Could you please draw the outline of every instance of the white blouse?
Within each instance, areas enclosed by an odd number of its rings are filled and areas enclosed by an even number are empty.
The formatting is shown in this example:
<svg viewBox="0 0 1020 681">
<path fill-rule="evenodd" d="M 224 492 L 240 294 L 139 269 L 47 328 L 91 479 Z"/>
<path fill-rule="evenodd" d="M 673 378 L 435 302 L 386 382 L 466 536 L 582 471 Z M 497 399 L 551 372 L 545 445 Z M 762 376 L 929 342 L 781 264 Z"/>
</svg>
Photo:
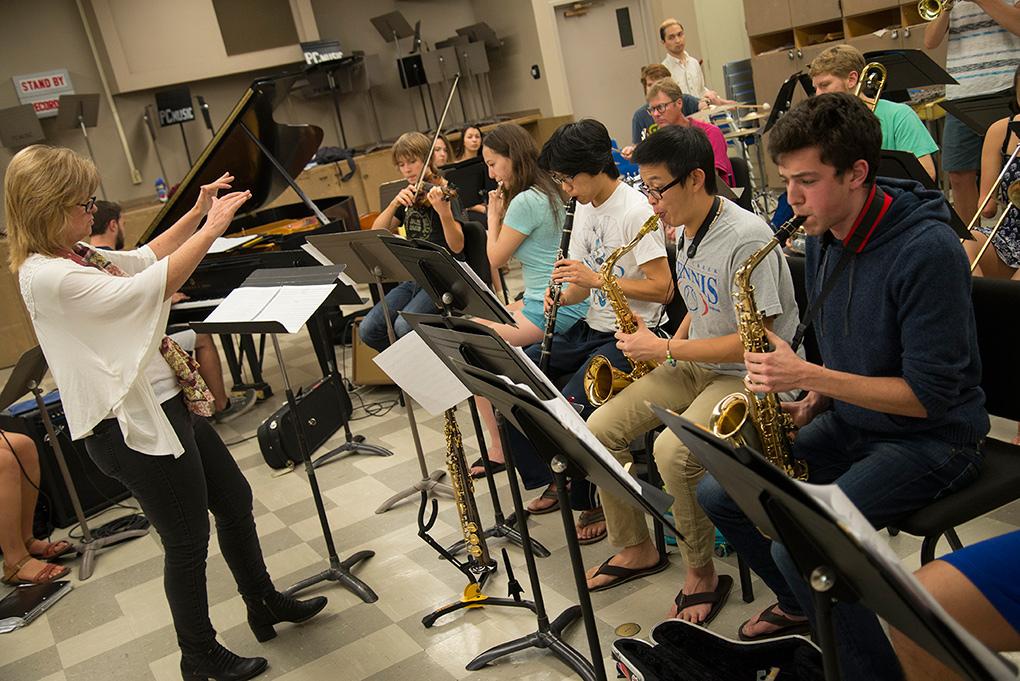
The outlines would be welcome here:
<svg viewBox="0 0 1020 681">
<path fill-rule="evenodd" d="M 72 439 L 86 438 L 100 421 L 113 415 L 118 421 L 128 447 L 145 454 L 180 456 L 184 451 L 153 389 L 152 379 L 162 379 L 169 370 L 158 349 L 165 332 L 170 303 L 165 297 L 168 259 L 157 260 L 148 245 L 136 250 L 123 252 L 103 251 L 103 255 L 130 276 L 116 277 L 91 267 L 81 266 L 68 259 L 31 255 L 19 270 L 20 288 L 37 336 L 59 390 Z M 161 397 L 166 398 L 167 389 L 161 389 Z"/>
</svg>

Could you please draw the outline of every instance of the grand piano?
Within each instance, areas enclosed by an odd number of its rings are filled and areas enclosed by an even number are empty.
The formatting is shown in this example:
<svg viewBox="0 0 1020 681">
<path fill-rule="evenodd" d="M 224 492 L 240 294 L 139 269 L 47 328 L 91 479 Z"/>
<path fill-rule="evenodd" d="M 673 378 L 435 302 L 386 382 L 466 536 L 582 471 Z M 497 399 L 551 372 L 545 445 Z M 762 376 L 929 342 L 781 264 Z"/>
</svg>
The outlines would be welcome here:
<svg viewBox="0 0 1020 681">
<path fill-rule="evenodd" d="M 286 98 L 298 75 L 288 74 L 255 80 L 245 92 L 158 215 L 138 241 L 144 245 L 170 227 L 194 205 L 202 185 L 212 182 L 227 171 L 234 175 L 234 189 L 249 189 L 253 195 L 244 207 L 248 212 L 235 218 L 223 236 L 258 235 L 258 239 L 231 251 L 207 255 L 180 290 L 191 299 L 171 307 L 170 323 L 172 327 L 204 319 L 221 300 L 257 269 L 310 266 L 319 264 L 300 248 L 308 235 L 359 229 L 358 216 L 353 197 L 338 196 L 310 201 L 294 180 L 318 150 L 323 137 L 322 129 L 312 125 L 278 124 L 272 112 Z M 261 364 L 265 343 L 257 350 L 253 338 L 241 336 L 237 349 L 231 336 L 220 337 L 235 390 L 254 387 L 263 398 L 273 394 L 261 377 Z M 332 341 L 323 314 L 309 324 L 309 333 L 324 376 L 337 366 Z M 295 190 L 302 202 L 263 209 L 289 187 Z M 246 384 L 242 375 L 242 364 L 247 359 L 252 381 Z"/>
</svg>

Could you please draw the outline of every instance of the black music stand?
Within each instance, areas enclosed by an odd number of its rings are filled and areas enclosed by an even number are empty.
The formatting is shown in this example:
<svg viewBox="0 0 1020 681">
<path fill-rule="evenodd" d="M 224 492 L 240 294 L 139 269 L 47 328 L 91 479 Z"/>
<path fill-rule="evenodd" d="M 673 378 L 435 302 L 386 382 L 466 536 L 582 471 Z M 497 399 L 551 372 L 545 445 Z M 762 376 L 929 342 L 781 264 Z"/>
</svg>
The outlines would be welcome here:
<svg viewBox="0 0 1020 681">
<path fill-rule="evenodd" d="M 82 134 L 91 160 L 95 163 L 95 158 L 86 128 L 96 127 L 98 122 L 99 100 L 99 93 L 90 94 L 61 94 L 58 103 L 57 127 L 67 129 L 80 129 Z M 107 199 L 100 172 L 99 184 L 103 200 Z"/>
<path fill-rule="evenodd" d="M 944 110 L 961 120 L 979 136 L 984 136 L 991 124 L 1000 119 L 1009 116 L 1011 112 L 1011 105 L 1014 100 L 1014 95 L 1010 88 L 994 93 L 944 101 L 939 104 Z"/>
<path fill-rule="evenodd" d="M 288 595 L 293 595 L 309 587 L 324 581 L 338 582 L 367 603 L 377 602 L 378 596 L 368 585 L 351 573 L 351 568 L 361 561 L 373 557 L 375 551 L 365 550 L 357 552 L 341 562 L 335 546 L 307 443 L 304 424 L 301 419 L 295 418 L 299 452 L 308 480 L 328 553 L 329 567 L 320 573 L 299 581 L 284 592 Z M 278 333 L 291 333 L 281 320 L 254 321 L 240 317 L 234 321 L 195 322 L 191 325 L 198 333 L 225 334 L 269 334 L 284 381 L 286 398 L 291 413 L 296 415 L 300 413 L 277 337 Z M 262 269 L 254 272 L 239 288 L 251 286 L 275 286 L 292 285 L 286 278 L 273 281 L 280 271 L 276 269 Z M 319 269 L 318 274 L 327 281 L 318 283 L 336 283 L 342 267 L 336 268 L 302 268 L 303 269 Z M 217 309 L 230 305 L 229 297 Z M 313 313 L 308 313 L 302 323 L 307 323 Z"/>
<path fill-rule="evenodd" d="M 23 147 L 45 141 L 45 136 L 43 132 L 37 115 L 31 104 L 24 104 L 0 110 L 0 142 L 6 147 L 12 149 L 19 149 Z"/>
<path fill-rule="evenodd" d="M 919 183 L 927 189 L 935 190 L 939 188 L 913 153 L 902 151 L 882 150 L 877 175 L 886 177 L 913 180 Z M 960 239 L 973 239 L 966 226 L 944 194 L 942 199 L 946 202 L 950 215 L 948 223 Z"/>
<path fill-rule="evenodd" d="M 486 97 L 482 94 L 488 95 L 488 100 L 491 111 L 488 115 L 492 120 L 498 122 L 502 118 L 495 112 L 495 103 L 489 79 L 490 64 L 487 50 L 499 51 L 502 46 L 502 42 L 492 28 L 486 22 L 480 22 L 475 24 L 455 29 L 457 35 L 467 37 L 470 43 L 479 45 L 469 52 L 469 58 L 476 62 L 475 72 L 479 79 L 479 92 L 484 106 Z"/>
<path fill-rule="evenodd" d="M 421 53 L 421 61 L 430 89 L 432 84 L 437 83 L 444 86 L 447 81 L 453 80 L 458 72 L 456 50 L 452 47 L 444 47 Z M 466 120 L 463 110 L 463 104 L 461 99 L 461 121 Z"/>
<path fill-rule="evenodd" d="M 478 367 L 497 375 L 507 376 L 511 381 L 528 385 L 535 393 L 552 399 L 555 391 L 544 382 L 532 382 L 535 367 L 489 328 L 462 318 L 407 314 L 406 318 L 433 351 L 462 382 L 470 382 L 470 378 L 461 373 L 459 361 Z M 562 640 L 562 632 L 582 614 L 581 606 L 571 605 L 551 622 L 546 611 L 534 555 L 543 547 L 530 537 L 526 521 L 519 524 L 538 625 L 537 631 L 518 639 L 498 645 L 476 656 L 466 667 L 470 670 L 477 670 L 505 655 L 531 648 L 548 649 L 585 679 L 591 671 L 590 666 L 581 654 Z M 507 424 L 501 413 L 497 412 L 500 438 L 503 444 L 508 476 L 516 517 L 527 519 L 525 508 L 507 435 Z"/>
<path fill-rule="evenodd" d="M 370 21 L 385 42 L 393 42 L 400 80 L 403 88 L 407 91 L 410 87 L 405 84 L 412 75 L 405 70 L 405 64 L 401 55 L 400 40 L 404 38 L 412 37 L 416 34 L 400 11 L 394 11 L 383 15 L 372 17 Z M 413 95 L 408 91 L 408 101 L 417 126 Z M 424 94 L 419 91 L 422 97 L 422 106 L 426 121 L 425 127 L 428 128 L 428 116 L 425 110 Z"/>
<path fill-rule="evenodd" d="M 481 155 L 456 163 L 443 166 L 443 174 L 451 186 L 456 189 L 462 205 L 472 206 L 478 203 L 487 204 L 489 190 L 496 188 L 496 184 L 488 175 L 488 170 Z"/>
<path fill-rule="evenodd" d="M 629 476 L 602 446 L 600 455 L 578 435 L 582 432 L 589 432 L 580 417 L 557 391 L 554 400 L 562 400 L 562 415 L 555 414 L 549 404 L 542 401 L 531 391 L 512 384 L 495 374 L 450 358 L 449 363 L 458 366 L 458 375 L 472 393 L 486 398 L 531 441 L 543 458 L 548 458 L 557 485 L 561 516 L 593 664 L 581 674 L 582 678 L 605 681 L 606 673 L 597 630 L 567 491 L 567 478 L 587 478 L 601 489 L 616 495 L 650 515 L 679 540 L 685 539 L 664 515 L 674 499 L 662 490 Z M 546 393 L 556 390 L 531 363 L 531 383 L 547 386 Z M 512 642 L 504 646 L 513 646 L 519 642 Z"/>
<path fill-rule="evenodd" d="M 15 366 L 0 396 L 0 410 L 5 409 L 29 392 L 33 394 L 52 450 L 69 496 L 78 523 L 82 530 L 82 540 L 73 546 L 82 559 L 79 568 L 79 580 L 83 581 L 92 577 L 96 555 L 99 550 L 126 540 L 148 535 L 148 529 L 125 530 L 102 537 L 93 536 L 89 527 L 73 480 L 68 469 L 59 439 L 44 401 L 40 383 L 49 368 L 40 346 L 35 346 L 24 353 Z"/>
<path fill-rule="evenodd" d="M 143 110 L 143 121 L 149 134 L 161 173 L 161 177 L 169 184 L 170 179 L 168 176 L 160 153 L 156 135 L 156 130 L 154 121 L 154 117 L 151 104 L 146 104 Z"/>
<path fill-rule="evenodd" d="M 910 98 L 905 91 L 909 89 L 941 84 L 959 84 L 956 80 L 924 52 L 916 49 L 904 49 L 900 50 L 881 50 L 864 53 L 865 61 L 879 63 L 887 70 L 887 78 L 883 89 L 883 93 L 903 93 L 903 96 L 893 99 L 885 96 L 893 101 L 905 101 Z"/>
<path fill-rule="evenodd" d="M 791 108 L 796 87 L 799 83 L 808 97 L 815 95 L 815 89 L 811 81 L 810 76 L 802 71 L 798 71 L 790 76 L 781 86 L 766 123 L 761 129 L 760 134 L 765 135 L 785 113 Z"/>
<path fill-rule="evenodd" d="M 834 601 L 861 602 L 956 672 L 972 680 L 1016 679 L 1015 670 L 955 623 L 902 567 L 897 556 L 884 554 L 873 527 L 851 506 L 855 519 L 841 506 L 850 502 L 840 493 L 843 502 L 829 503 L 828 486 L 810 485 L 792 480 L 758 454 L 746 448 L 736 448 L 697 425 L 668 410 L 650 404 L 652 410 L 691 451 L 763 533 L 782 541 L 804 578 L 811 587 L 816 613 L 817 640 L 822 650 L 826 681 L 840 679 L 831 612 Z"/>
<path fill-rule="evenodd" d="M 358 232 L 312 236 L 306 241 L 329 261 L 346 263 L 346 274 L 355 281 L 374 285 L 379 295 L 386 321 L 388 338 L 391 344 L 397 341 L 383 287 L 385 283 L 409 281 L 412 277 L 405 268 L 389 251 L 380 239 L 387 233 L 382 230 L 366 230 Z M 430 473 L 424 455 L 411 401 L 398 386 L 400 395 L 405 407 L 422 479 L 384 501 L 375 513 L 384 513 L 404 499 L 422 492 L 440 494 L 453 498 L 453 489 L 439 481 L 446 475 L 445 471 L 438 469 Z"/>
<path fill-rule="evenodd" d="M 489 112 L 482 83 L 488 83 L 487 76 L 489 69 L 489 63 L 484 42 L 468 42 L 456 44 L 458 62 L 462 76 L 473 78 L 480 104 L 480 116 L 477 122 L 483 124 L 496 122 Z"/>
</svg>

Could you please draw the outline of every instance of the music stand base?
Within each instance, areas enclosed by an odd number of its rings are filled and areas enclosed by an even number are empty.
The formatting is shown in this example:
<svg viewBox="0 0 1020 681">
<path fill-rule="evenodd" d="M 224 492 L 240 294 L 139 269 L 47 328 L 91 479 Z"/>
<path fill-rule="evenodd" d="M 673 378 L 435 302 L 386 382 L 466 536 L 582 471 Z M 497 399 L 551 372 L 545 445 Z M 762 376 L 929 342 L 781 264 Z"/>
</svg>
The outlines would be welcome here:
<svg viewBox="0 0 1020 681">
<path fill-rule="evenodd" d="M 484 539 L 504 539 L 517 546 L 523 548 L 524 540 L 512 519 L 514 516 L 483 531 Z M 552 554 L 547 548 L 532 537 L 531 542 L 535 554 L 540 557 L 546 558 Z M 465 550 L 467 544 L 463 539 L 449 546 L 446 550 L 453 555 L 457 555 Z"/>
<path fill-rule="evenodd" d="M 329 462 L 335 458 L 346 453 L 355 454 L 363 454 L 379 456 L 392 456 L 393 452 L 383 447 L 366 443 L 363 436 L 358 435 L 351 440 L 325 453 L 313 460 L 312 466 L 317 468 Z"/>
<path fill-rule="evenodd" d="M 468 671 L 478 671 L 503 656 L 531 648 L 545 649 L 549 650 L 580 677 L 586 681 L 595 681 L 596 677 L 592 666 L 588 660 L 571 646 L 562 640 L 563 631 L 581 616 L 581 606 L 574 605 L 568 608 L 544 628 L 520 638 L 497 645 L 478 655 L 465 666 Z"/>
<path fill-rule="evenodd" d="M 441 606 L 422 619 L 423 627 L 431 628 L 437 620 L 446 615 L 459 610 L 492 606 L 517 607 L 526 608 L 534 612 L 536 607 L 533 602 L 525 600 L 517 600 L 510 598 L 487 597 L 475 600 L 461 600 Z"/>
<path fill-rule="evenodd" d="M 138 529 L 124 531 L 97 538 L 93 537 L 90 541 L 83 541 L 73 546 L 81 558 L 79 566 L 79 580 L 84 581 L 90 578 L 94 571 L 94 563 L 97 552 L 106 547 L 131 539 L 147 535 L 149 530 Z"/>
<path fill-rule="evenodd" d="M 322 582 L 336 582 L 356 595 L 366 603 L 375 603 L 378 599 L 378 595 L 366 584 L 350 572 L 351 568 L 360 561 L 373 557 L 376 552 L 369 550 L 365 550 L 356 553 L 341 562 L 337 557 L 330 557 L 330 568 L 324 571 L 300 581 L 287 589 L 283 593 L 288 596 L 293 596 L 303 590 Z"/>
<path fill-rule="evenodd" d="M 449 485 L 438 482 L 445 475 L 447 471 L 435 470 L 427 477 L 415 483 L 410 487 L 392 496 L 381 504 L 376 510 L 375 514 L 381 514 L 389 510 L 402 500 L 419 494 L 423 491 L 435 495 L 443 495 L 449 498 L 455 498 L 454 491 Z"/>
</svg>

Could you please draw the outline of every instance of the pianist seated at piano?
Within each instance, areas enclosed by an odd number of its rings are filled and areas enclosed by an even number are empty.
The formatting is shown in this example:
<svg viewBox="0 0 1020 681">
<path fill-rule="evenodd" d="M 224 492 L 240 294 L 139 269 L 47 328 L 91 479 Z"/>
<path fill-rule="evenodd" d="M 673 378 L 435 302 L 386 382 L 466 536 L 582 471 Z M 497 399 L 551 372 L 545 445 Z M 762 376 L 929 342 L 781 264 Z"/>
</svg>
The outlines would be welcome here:
<svg viewBox="0 0 1020 681">
<path fill-rule="evenodd" d="M 402 225 L 407 239 L 423 239 L 443 247 L 459 259 L 463 259 L 464 232 L 459 218 L 461 211 L 457 198 L 448 196 L 447 184 L 431 161 L 426 173 L 424 188 L 416 195 L 414 189 L 432 146 L 431 140 L 420 132 L 409 132 L 400 136 L 391 149 L 392 159 L 402 176 L 409 184 L 381 212 L 373 224 L 373 228 L 397 232 Z M 400 283 L 386 294 L 386 301 L 397 339 L 409 333 L 411 328 L 398 314 L 402 311 L 417 313 L 435 312 L 436 308 L 426 291 L 413 281 Z M 369 312 L 360 326 L 359 335 L 362 342 L 378 351 L 382 351 L 389 345 L 386 321 L 382 304 L 378 303 Z"/>
<path fill-rule="evenodd" d="M 164 585 L 180 651 L 184 679 L 250 679 L 268 667 L 265 658 L 241 658 L 219 644 L 210 618 L 206 582 L 206 561 L 210 536 L 209 511 L 214 515 L 220 549 L 247 608 L 248 623 L 259 641 L 273 637 L 275 623 L 308 620 L 326 605 L 325 597 L 300 601 L 277 592 L 266 569 L 252 513 L 252 491 L 226 446 L 203 416 L 211 414 L 211 396 L 189 357 L 163 336 L 171 299 L 250 196 L 248 190 L 219 194 L 231 188 L 229 173 L 202 187 L 195 202 L 178 221 L 139 249 L 128 251 L 97 251 L 85 244 L 93 221 L 98 175 L 92 162 L 68 149 L 33 144 L 16 154 L 9 163 L 3 185 L 10 268 L 18 273 L 20 287 L 32 324 L 60 392 L 71 438 L 84 441 L 89 456 L 101 471 L 121 482 L 134 495 L 159 537 L 164 549 Z"/>
<path fill-rule="evenodd" d="M 208 334 L 198 334 L 188 328 L 171 334 L 170 337 L 198 362 L 198 371 L 214 397 L 214 413 L 212 417 L 216 422 L 224 423 L 232 421 L 254 407 L 257 398 L 256 391 L 250 388 L 232 398 L 227 394 L 219 353 L 212 336 Z M 122 220 L 122 210 L 120 205 L 114 202 L 99 200 L 96 204 L 89 244 L 98 250 L 122 251 L 125 244 Z M 175 304 L 189 299 L 187 295 L 178 291 L 171 296 L 171 303 Z"/>
</svg>

